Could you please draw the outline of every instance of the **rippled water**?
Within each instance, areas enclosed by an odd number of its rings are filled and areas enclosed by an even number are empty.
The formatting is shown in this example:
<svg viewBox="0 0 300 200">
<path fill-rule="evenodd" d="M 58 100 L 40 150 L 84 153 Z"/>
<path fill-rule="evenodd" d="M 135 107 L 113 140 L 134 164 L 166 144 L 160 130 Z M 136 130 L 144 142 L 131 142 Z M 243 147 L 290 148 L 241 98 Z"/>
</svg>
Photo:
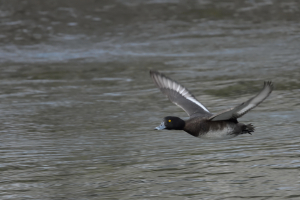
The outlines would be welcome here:
<svg viewBox="0 0 300 200">
<path fill-rule="evenodd" d="M 299 2 L 294 0 L 286 1 L 267 0 L 255 1 L 190 1 L 148 0 L 143 2 L 134 0 L 82 1 L 41 2 L 36 0 L 26 1 L 0 2 L 0 67 L 1 71 L 0 94 L 0 172 L 0 199 L 7 199 L 231 199 L 299 199 L 300 142 L 299 129 L 300 104 L 299 100 L 300 82 L 300 45 Z M 243 135 L 229 140 L 209 141 L 195 138 L 182 131 L 154 131 L 153 128 L 159 124 L 164 116 L 172 115 L 187 118 L 186 113 L 168 101 L 155 86 L 148 75 L 151 68 L 165 73 L 190 89 L 204 106 L 214 113 L 238 104 L 254 95 L 262 86 L 264 80 L 273 80 L 275 89 L 269 98 L 258 107 L 239 120 L 245 123 L 253 123 L 257 129 L 253 135 Z"/>
</svg>

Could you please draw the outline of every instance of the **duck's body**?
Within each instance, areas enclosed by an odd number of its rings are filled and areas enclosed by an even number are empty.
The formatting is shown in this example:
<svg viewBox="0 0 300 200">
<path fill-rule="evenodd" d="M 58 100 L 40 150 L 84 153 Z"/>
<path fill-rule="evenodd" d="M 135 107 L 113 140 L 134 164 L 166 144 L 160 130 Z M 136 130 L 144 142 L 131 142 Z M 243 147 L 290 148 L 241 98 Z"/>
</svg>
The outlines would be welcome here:
<svg viewBox="0 0 300 200">
<path fill-rule="evenodd" d="M 215 121 L 211 121 L 206 118 L 198 117 L 194 118 L 192 118 L 185 121 L 185 125 L 183 130 L 192 135 L 196 137 L 202 138 L 205 139 L 229 139 L 235 137 L 240 134 L 247 133 L 251 132 L 251 129 L 253 132 L 253 129 L 251 125 L 246 125 L 233 120 Z"/>
<path fill-rule="evenodd" d="M 182 108 L 191 118 L 185 121 L 177 117 L 169 116 L 165 117 L 164 120 L 159 127 L 156 127 L 157 130 L 165 129 L 172 130 L 183 130 L 196 137 L 207 139 L 227 139 L 235 137 L 242 134 L 254 132 L 254 127 L 250 124 L 246 125 L 237 121 L 237 119 L 255 107 L 269 96 L 273 88 L 272 82 L 265 82 L 262 91 L 254 97 L 234 108 L 229 109 L 217 114 L 213 115 L 183 86 L 160 73 L 155 71 L 150 71 L 150 74 L 156 84 L 164 94 L 166 94 L 169 99 L 178 106 Z"/>
</svg>

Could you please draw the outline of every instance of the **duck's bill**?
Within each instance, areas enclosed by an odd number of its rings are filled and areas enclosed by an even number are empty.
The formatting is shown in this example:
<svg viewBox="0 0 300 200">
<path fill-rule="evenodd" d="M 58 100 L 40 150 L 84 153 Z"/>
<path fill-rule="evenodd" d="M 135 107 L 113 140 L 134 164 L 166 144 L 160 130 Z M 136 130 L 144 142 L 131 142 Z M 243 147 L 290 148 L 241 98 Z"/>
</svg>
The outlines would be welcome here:
<svg viewBox="0 0 300 200">
<path fill-rule="evenodd" d="M 161 130 L 166 128 L 164 124 L 164 122 L 162 122 L 159 126 L 154 129 L 157 130 Z"/>
</svg>

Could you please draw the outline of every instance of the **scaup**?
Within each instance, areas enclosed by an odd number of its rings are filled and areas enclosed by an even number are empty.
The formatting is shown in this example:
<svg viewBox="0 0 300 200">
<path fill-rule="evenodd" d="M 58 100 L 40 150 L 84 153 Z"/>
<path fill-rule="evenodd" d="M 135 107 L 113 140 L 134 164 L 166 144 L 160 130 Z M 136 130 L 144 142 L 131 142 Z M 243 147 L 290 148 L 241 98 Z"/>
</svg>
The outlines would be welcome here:
<svg viewBox="0 0 300 200">
<path fill-rule="evenodd" d="M 263 88 L 258 94 L 247 101 L 233 108 L 228 109 L 214 115 L 207 110 L 194 96 L 188 89 L 161 73 L 151 70 L 150 75 L 154 82 L 164 95 L 165 94 L 169 99 L 169 100 L 184 110 L 190 117 L 188 120 L 183 120 L 178 117 L 170 116 L 165 117 L 163 122 L 159 126 L 154 129 L 159 130 L 165 129 L 170 130 L 183 130 L 196 137 L 210 139 L 227 139 L 235 137 L 241 134 L 249 133 L 250 135 L 254 130 L 254 126 L 251 124 L 245 124 L 237 122 L 237 118 L 241 117 L 249 111 L 258 105 L 269 96 L 273 89 L 273 83 L 265 80 Z"/>
</svg>

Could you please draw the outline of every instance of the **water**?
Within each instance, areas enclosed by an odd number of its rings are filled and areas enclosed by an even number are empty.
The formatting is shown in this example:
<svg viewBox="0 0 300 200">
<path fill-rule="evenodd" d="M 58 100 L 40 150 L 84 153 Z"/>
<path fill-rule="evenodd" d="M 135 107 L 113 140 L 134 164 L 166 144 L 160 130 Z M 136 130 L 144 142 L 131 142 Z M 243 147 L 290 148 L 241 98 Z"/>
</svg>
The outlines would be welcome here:
<svg viewBox="0 0 300 200">
<path fill-rule="evenodd" d="M 17 1 L 1 2 L 0 49 L 0 111 L 1 126 L 0 131 L 0 193 L 1 199 L 216 199 L 298 199 L 300 195 L 299 188 L 300 151 L 299 120 L 300 110 L 299 95 L 300 83 L 299 79 L 300 71 L 299 3 L 295 1 L 184 1 L 157 1 L 111 0 L 107 1 L 65 1 L 60 3 L 33 1 Z M 165 115 L 172 115 L 187 118 L 185 113 L 166 99 L 155 86 L 148 75 L 151 68 L 165 73 L 190 89 L 203 105 L 214 113 L 238 104 L 254 95 L 262 86 L 264 80 L 273 80 L 275 89 L 269 98 L 259 106 L 239 120 L 244 123 L 253 123 L 257 129 L 253 135 L 243 135 L 229 140 L 217 141 L 208 141 L 195 138 L 182 131 L 153 131 Z"/>
</svg>

